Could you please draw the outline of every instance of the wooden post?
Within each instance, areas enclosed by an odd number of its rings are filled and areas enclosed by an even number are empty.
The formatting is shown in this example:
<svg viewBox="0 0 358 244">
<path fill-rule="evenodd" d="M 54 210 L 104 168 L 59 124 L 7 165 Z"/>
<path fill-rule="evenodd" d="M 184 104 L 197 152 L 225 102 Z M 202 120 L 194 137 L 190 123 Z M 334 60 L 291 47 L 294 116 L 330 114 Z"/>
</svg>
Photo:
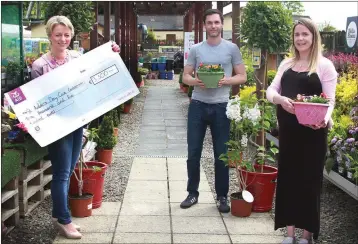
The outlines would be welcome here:
<svg viewBox="0 0 358 244">
<path fill-rule="evenodd" d="M 121 2 L 117 1 L 119 2 L 114 2 L 115 16 L 114 24 L 115 32 L 115 41 L 120 47 L 121 45 L 121 27 L 122 29 L 120 16 L 121 6 Z"/>
<path fill-rule="evenodd" d="M 262 50 L 263 59 L 264 61 L 263 65 L 261 65 L 260 69 L 256 70 L 255 73 L 260 82 L 261 83 L 256 82 L 256 95 L 258 99 L 262 99 L 264 97 L 262 92 L 260 91 L 266 89 L 267 79 L 267 67 L 268 51 L 266 50 Z M 263 129 L 262 131 L 260 131 L 256 139 L 256 143 L 261 146 L 264 146 L 265 144 L 266 139 L 265 138 L 265 133 Z"/>
<path fill-rule="evenodd" d="M 199 38 L 198 42 L 202 42 L 203 40 L 203 19 L 204 9 L 205 5 L 202 3 L 198 3 L 199 13 L 198 19 L 199 25 Z"/>
<path fill-rule="evenodd" d="M 105 1 L 104 3 L 103 1 L 104 7 L 104 28 L 103 32 L 104 40 L 105 43 L 109 41 L 111 36 L 110 31 L 110 27 L 111 9 L 111 3 L 109 1 Z"/>
<path fill-rule="evenodd" d="M 90 33 L 90 48 L 91 50 L 97 47 L 98 45 L 98 3 L 97 1 L 93 3 L 94 5 L 95 19 L 95 23 L 93 24 L 93 28 L 91 32 Z"/>
<path fill-rule="evenodd" d="M 221 1 L 217 1 L 217 8 L 220 12 L 221 11 L 222 14 L 223 12 L 223 3 L 225 3 Z M 221 35 L 223 38 L 223 29 Z"/>
<path fill-rule="evenodd" d="M 240 25 L 240 2 L 238 1 L 233 1 L 232 4 L 232 42 L 237 44 L 238 47 L 240 47 L 239 29 L 238 31 L 238 29 Z M 233 86 L 232 87 L 232 95 L 236 95 L 239 94 L 240 90 L 240 85 L 235 85 Z M 233 74 L 231 75 L 236 75 L 235 71 L 233 69 Z"/>
<path fill-rule="evenodd" d="M 131 21 L 130 23 L 131 18 L 131 14 L 132 8 L 131 10 L 130 2 L 126 2 L 126 39 L 125 43 L 126 47 L 125 52 L 126 50 L 126 58 L 125 62 L 128 70 L 130 70 L 129 59 L 130 61 L 130 44 L 131 46 L 130 39 L 130 35 L 131 35 L 130 31 Z"/>
<path fill-rule="evenodd" d="M 199 39 L 198 35 L 199 33 L 199 19 L 198 21 L 199 17 L 199 3 L 197 2 L 196 1 L 194 5 L 195 7 L 195 12 L 194 16 L 195 20 L 194 18 L 195 23 L 194 32 L 194 43 L 198 43 Z"/>
<path fill-rule="evenodd" d="M 121 52 L 120 54 L 123 61 L 125 62 L 126 56 L 126 31 L 127 33 L 126 26 L 126 2 L 120 2 L 120 14 L 121 32 L 121 36 L 120 40 L 121 40 L 120 46 L 121 48 Z"/>
</svg>

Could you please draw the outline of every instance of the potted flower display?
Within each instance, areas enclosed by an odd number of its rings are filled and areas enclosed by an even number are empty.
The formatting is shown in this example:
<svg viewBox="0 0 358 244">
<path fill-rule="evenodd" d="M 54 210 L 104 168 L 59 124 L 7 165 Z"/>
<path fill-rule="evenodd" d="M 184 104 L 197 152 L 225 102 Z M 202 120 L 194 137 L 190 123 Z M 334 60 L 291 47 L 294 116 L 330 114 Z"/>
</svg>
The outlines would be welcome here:
<svg viewBox="0 0 358 244">
<path fill-rule="evenodd" d="M 105 115 L 101 124 L 99 127 L 98 133 L 97 146 L 98 150 L 97 153 L 97 157 L 98 161 L 108 164 L 108 165 L 112 163 L 112 159 L 113 149 L 116 144 L 117 140 L 117 139 L 113 134 L 113 122 L 110 116 L 106 115 Z"/>
<path fill-rule="evenodd" d="M 234 127 L 235 136 L 226 144 L 230 147 L 227 154 L 221 155 L 221 159 L 225 162 L 231 160 L 236 164 L 236 169 L 240 174 L 240 178 L 245 180 L 246 184 L 245 188 L 253 195 L 254 199 L 252 206 L 252 210 L 256 212 L 265 212 L 271 210 L 275 187 L 275 183 L 277 176 L 277 168 L 267 165 L 268 161 L 275 161 L 275 156 L 279 151 L 272 144 L 268 147 L 260 147 L 253 142 L 252 138 L 258 135 L 261 130 L 270 128 L 270 122 L 267 115 L 268 111 L 266 109 L 267 101 L 264 99 L 257 100 L 254 96 L 243 98 L 236 96 L 229 100 L 226 113 Z M 249 143 L 257 147 L 254 159 L 243 160 L 242 154 L 247 148 Z"/>
<path fill-rule="evenodd" d="M 199 79 L 202 80 L 205 85 L 206 88 L 217 88 L 218 86 L 219 81 L 224 77 L 224 70 L 220 64 L 214 65 L 205 65 L 202 63 L 201 62 L 198 68 L 197 73 Z"/>
<path fill-rule="evenodd" d="M 227 143 L 229 149 L 227 153 L 220 155 L 219 159 L 229 166 L 230 163 L 235 169 L 238 182 L 238 191 L 233 193 L 230 195 L 231 207 L 231 211 L 232 215 L 242 217 L 250 216 L 254 198 L 251 193 L 247 189 L 248 184 L 247 177 L 242 169 L 245 168 L 252 168 L 252 164 L 243 160 L 243 152 L 247 146 L 249 136 L 257 130 L 259 129 L 259 124 L 260 112 L 257 108 L 255 99 L 249 99 L 240 100 L 240 96 L 235 96 L 229 100 L 227 107 L 226 115 L 231 121 L 231 130 L 233 135 Z"/>
<path fill-rule="evenodd" d="M 315 95 L 313 96 L 306 96 L 298 94 L 297 97 L 296 101 L 294 103 L 295 113 L 299 123 L 301 124 L 308 125 L 313 125 L 321 123 L 324 119 L 327 112 L 329 106 L 327 96 L 323 93 L 321 93 L 320 96 Z"/>
</svg>

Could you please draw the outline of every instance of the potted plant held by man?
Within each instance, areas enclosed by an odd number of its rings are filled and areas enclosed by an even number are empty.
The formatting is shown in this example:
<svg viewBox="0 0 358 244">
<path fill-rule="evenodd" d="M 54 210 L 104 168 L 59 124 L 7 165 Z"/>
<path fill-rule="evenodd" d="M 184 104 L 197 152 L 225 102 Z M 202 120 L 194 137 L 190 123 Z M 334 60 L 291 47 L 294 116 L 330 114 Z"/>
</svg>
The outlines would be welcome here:
<svg viewBox="0 0 358 244">
<path fill-rule="evenodd" d="M 113 130 L 114 128 L 112 119 L 109 115 L 105 115 L 101 124 L 99 127 L 98 133 L 97 146 L 98 150 L 97 153 L 97 157 L 98 161 L 108 164 L 111 164 L 112 160 L 113 149 L 116 144 L 117 140 L 117 139 L 113 134 Z"/>
</svg>

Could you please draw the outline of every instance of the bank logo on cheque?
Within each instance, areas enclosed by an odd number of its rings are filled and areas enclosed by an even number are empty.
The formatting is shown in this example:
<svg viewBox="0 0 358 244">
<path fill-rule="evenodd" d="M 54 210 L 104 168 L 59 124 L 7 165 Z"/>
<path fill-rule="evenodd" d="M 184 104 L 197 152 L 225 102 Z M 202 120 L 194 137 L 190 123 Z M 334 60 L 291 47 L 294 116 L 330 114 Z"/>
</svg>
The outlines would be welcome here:
<svg viewBox="0 0 358 244">
<path fill-rule="evenodd" d="M 9 92 L 10 97 L 15 105 L 25 100 L 26 100 L 26 98 L 23 93 L 21 89 L 19 88 L 17 88 Z"/>
</svg>

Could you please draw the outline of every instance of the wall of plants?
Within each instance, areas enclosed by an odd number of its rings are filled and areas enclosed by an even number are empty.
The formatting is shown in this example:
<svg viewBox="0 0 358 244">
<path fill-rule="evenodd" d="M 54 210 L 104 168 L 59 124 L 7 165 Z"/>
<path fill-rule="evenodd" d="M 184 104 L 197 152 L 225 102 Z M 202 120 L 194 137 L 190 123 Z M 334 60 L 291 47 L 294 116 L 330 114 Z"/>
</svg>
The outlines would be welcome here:
<svg viewBox="0 0 358 244">
<path fill-rule="evenodd" d="M 336 93 L 336 102 L 333 114 L 334 127 L 329 132 L 329 155 L 326 164 L 326 169 L 335 171 L 348 180 L 356 184 L 358 180 L 358 56 L 341 53 L 340 54 L 327 56 L 334 64 L 339 75 Z"/>
</svg>

